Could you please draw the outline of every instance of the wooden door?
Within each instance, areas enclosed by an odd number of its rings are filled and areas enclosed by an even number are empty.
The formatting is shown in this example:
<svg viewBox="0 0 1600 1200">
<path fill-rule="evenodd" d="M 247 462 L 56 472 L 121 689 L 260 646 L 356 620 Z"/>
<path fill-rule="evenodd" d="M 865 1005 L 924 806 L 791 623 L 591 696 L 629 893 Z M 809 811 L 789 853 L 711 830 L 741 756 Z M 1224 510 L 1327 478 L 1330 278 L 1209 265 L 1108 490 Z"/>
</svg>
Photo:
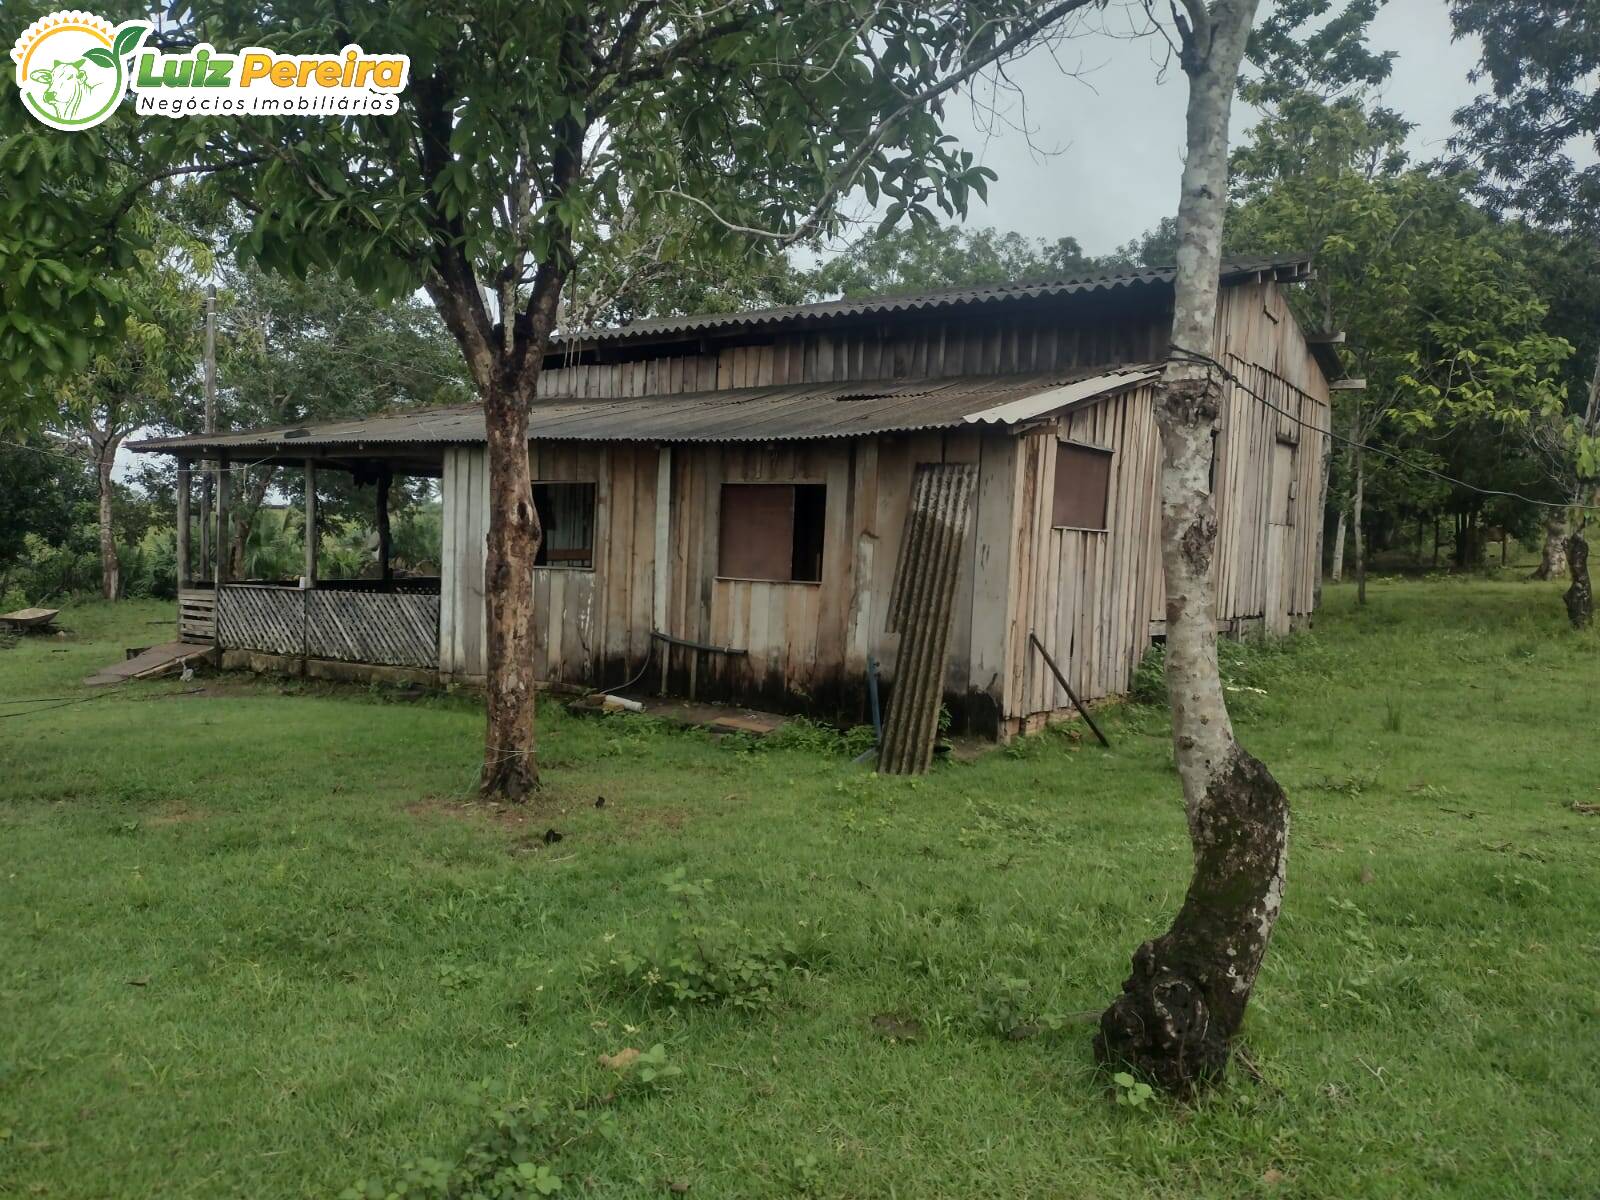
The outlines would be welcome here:
<svg viewBox="0 0 1600 1200">
<path fill-rule="evenodd" d="M 1296 490 L 1297 446 L 1279 440 L 1274 445 L 1268 489 L 1269 495 L 1266 532 L 1264 619 L 1267 631 L 1275 635 L 1289 633 L 1293 575 L 1291 559 L 1294 549 L 1297 500 Z"/>
</svg>

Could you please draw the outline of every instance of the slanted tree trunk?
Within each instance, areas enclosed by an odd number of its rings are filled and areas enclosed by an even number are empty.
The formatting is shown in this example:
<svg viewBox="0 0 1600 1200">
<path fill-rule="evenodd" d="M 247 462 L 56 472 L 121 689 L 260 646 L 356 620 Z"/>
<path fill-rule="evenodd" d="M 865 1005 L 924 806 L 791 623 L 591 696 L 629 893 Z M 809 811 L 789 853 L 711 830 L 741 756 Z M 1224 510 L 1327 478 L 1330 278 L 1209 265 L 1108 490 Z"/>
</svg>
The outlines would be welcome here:
<svg viewBox="0 0 1600 1200">
<path fill-rule="evenodd" d="M 1559 578 L 1567 573 L 1566 549 L 1567 534 L 1565 514 L 1553 509 L 1552 514 L 1546 519 L 1544 538 L 1540 562 L 1529 578 L 1541 580 L 1551 580 Z"/>
<path fill-rule="evenodd" d="M 1582 630 L 1591 626 L 1593 615 L 1593 596 L 1587 563 L 1588 545 L 1580 527 L 1566 540 L 1565 549 L 1570 586 L 1563 596 L 1570 622 L 1575 629 Z"/>
<path fill-rule="evenodd" d="M 1581 510 L 1577 526 L 1565 543 L 1566 556 L 1570 585 L 1563 597 L 1570 622 L 1575 629 L 1588 629 L 1593 619 L 1593 597 L 1588 568 L 1588 544 L 1583 533 L 1587 523 L 1587 512 Z M 1600 354 L 1597 354 L 1582 428 L 1584 439 L 1593 438 L 1600 429 Z M 1579 476 L 1571 499 L 1576 506 L 1587 500 L 1592 504 L 1597 496 L 1594 479 Z"/>
<path fill-rule="evenodd" d="M 109 437 L 103 440 L 96 439 L 95 449 L 96 461 L 95 465 L 98 490 L 98 530 L 103 598 L 116 601 L 120 596 L 120 566 L 115 540 L 113 512 L 113 486 L 112 472 L 119 438 Z"/>
<path fill-rule="evenodd" d="M 1223 1075 L 1281 905 L 1285 877 L 1289 818 L 1286 796 L 1265 766 L 1240 747 L 1233 735 L 1217 665 L 1212 572 L 1218 527 L 1208 480 L 1210 431 L 1220 412 L 1221 377 L 1184 351 L 1212 354 L 1227 180 L 1228 126 L 1233 90 L 1258 0 L 1191 0 L 1185 5 L 1195 28 L 1180 25 L 1183 67 L 1189 79 L 1187 155 L 1178 218 L 1179 242 L 1173 325 L 1174 349 L 1158 392 L 1156 415 L 1162 437 L 1161 550 L 1166 590 L 1166 675 L 1173 722 L 1174 751 L 1194 852 L 1194 872 L 1185 900 L 1170 929 L 1138 948 L 1121 994 L 1101 1016 L 1094 1054 L 1101 1063 L 1124 1064 L 1175 1093 L 1186 1093 Z"/>
<path fill-rule="evenodd" d="M 1333 582 L 1340 582 L 1342 578 L 1345 547 L 1347 519 L 1347 510 L 1342 507 L 1338 510 L 1331 568 L 1331 577 Z"/>
</svg>

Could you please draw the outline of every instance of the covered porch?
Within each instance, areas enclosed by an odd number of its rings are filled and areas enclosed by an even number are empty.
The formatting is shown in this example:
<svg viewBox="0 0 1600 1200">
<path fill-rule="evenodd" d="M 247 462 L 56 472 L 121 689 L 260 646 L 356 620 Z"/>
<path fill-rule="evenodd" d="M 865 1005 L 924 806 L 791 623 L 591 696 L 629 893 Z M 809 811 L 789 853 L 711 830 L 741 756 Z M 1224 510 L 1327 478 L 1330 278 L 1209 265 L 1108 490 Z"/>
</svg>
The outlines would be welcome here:
<svg viewBox="0 0 1600 1200">
<path fill-rule="evenodd" d="M 395 572 L 390 508 L 396 480 L 442 477 L 443 446 L 293 445 L 310 434 L 308 430 L 277 430 L 251 434 L 215 435 L 144 442 L 133 448 L 176 455 L 176 541 L 178 629 L 180 641 L 217 647 L 226 663 L 232 659 L 253 665 L 266 659 L 297 660 L 300 671 L 314 662 L 432 671 L 438 671 L 441 578 Z M 304 482 L 304 558 L 300 575 L 292 578 L 233 578 L 234 505 L 241 469 L 265 464 L 300 472 Z M 376 534 L 375 560 L 370 578 L 324 578 L 319 568 L 320 523 L 318 481 L 332 472 L 345 472 L 371 500 L 370 519 Z"/>
</svg>

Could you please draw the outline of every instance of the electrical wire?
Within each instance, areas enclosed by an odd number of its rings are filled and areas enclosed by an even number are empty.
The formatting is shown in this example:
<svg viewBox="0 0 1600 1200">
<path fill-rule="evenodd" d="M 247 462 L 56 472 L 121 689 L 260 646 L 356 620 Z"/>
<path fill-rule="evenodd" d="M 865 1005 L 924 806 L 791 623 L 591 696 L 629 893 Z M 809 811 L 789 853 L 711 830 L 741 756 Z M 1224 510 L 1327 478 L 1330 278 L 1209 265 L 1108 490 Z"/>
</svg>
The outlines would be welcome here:
<svg viewBox="0 0 1600 1200">
<path fill-rule="evenodd" d="M 0 445 L 31 452 L 47 457 L 59 459 L 79 466 L 90 465 L 86 456 L 50 450 L 0 438 Z M 270 460 L 264 458 L 250 463 L 233 465 L 225 467 L 217 466 L 212 467 L 202 466 L 194 468 L 198 475 L 219 474 L 223 472 L 234 473 L 243 473 L 267 464 Z"/>
<path fill-rule="evenodd" d="M 1348 437 L 1304 419 L 1272 402 L 1245 382 L 1225 365 L 1209 355 L 1175 345 L 1171 349 L 1172 358 L 1209 366 L 1265 407 L 1301 426 L 1341 443 L 1392 461 L 1403 467 L 1429 476 L 1476 494 L 1516 500 L 1530 505 L 1564 510 L 1600 511 L 1600 506 L 1569 503 L 1536 499 L 1517 492 L 1481 487 L 1409 460 L 1393 452 Z"/>
<path fill-rule="evenodd" d="M 9 706 L 33 703 L 36 707 L 22 709 L 14 712 L 0 713 L 0 719 L 29 716 L 73 705 L 102 699 L 117 695 L 114 691 L 71 697 L 35 697 L 0 700 L 0 706 Z M 197 688 L 173 693 L 162 693 L 156 696 L 129 697 L 139 701 L 164 698 L 171 695 L 184 695 L 197 694 L 204 689 Z"/>
</svg>

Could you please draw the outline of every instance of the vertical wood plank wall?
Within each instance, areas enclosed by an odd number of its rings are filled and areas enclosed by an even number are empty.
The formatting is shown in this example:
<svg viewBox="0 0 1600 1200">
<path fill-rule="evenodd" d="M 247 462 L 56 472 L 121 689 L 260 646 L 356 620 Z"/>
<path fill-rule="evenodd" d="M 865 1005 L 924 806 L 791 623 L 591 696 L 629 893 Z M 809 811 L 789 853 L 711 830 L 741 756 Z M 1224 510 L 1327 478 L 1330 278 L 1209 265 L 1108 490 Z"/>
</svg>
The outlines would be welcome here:
<svg viewBox="0 0 1600 1200">
<path fill-rule="evenodd" d="M 1009 625 L 1006 715 L 1012 720 L 1067 707 L 1070 703 L 1028 639 L 1034 631 L 1084 700 L 1125 692 L 1136 664 L 1149 643 L 1149 611 L 1160 602 L 1157 475 L 1159 449 L 1149 386 L 1142 386 L 1078 411 L 1020 438 L 1017 489 L 1019 504 L 1011 578 L 1014 615 Z M 1113 450 L 1105 531 L 1053 528 L 1052 511 L 1058 449 L 1062 439 Z"/>
<path fill-rule="evenodd" d="M 889 324 L 844 330 L 775 334 L 765 343 L 621 362 L 562 365 L 558 357 L 539 375 L 537 394 L 543 397 L 610 398 L 853 379 L 920 378 L 1043 371 L 1093 365 L 1150 361 L 1163 356 L 1171 320 L 1165 316 L 1116 321 L 1052 318 L 1038 312 Z"/>
<path fill-rule="evenodd" d="M 1331 414 L 1327 384 L 1279 287 L 1265 283 L 1226 289 L 1220 297 L 1216 357 L 1273 406 L 1269 407 L 1240 387 L 1229 387 L 1219 436 L 1217 489 L 1219 517 L 1218 575 L 1220 615 L 1233 619 L 1263 618 L 1268 632 L 1282 634 L 1313 610 L 1322 554 L 1323 495 L 1322 461 Z M 1273 466 L 1279 441 L 1294 446 L 1296 523 L 1288 540 L 1286 562 L 1268 564 L 1266 557 Z M 1267 593 L 1270 576 L 1282 570 L 1286 611 L 1268 610 Z"/>
<path fill-rule="evenodd" d="M 453 447 L 445 450 L 441 488 L 442 509 L 441 594 L 439 648 L 441 674 L 449 679 L 482 680 L 485 674 L 484 603 L 484 578 L 489 502 L 485 452 L 482 447 Z"/>
</svg>

